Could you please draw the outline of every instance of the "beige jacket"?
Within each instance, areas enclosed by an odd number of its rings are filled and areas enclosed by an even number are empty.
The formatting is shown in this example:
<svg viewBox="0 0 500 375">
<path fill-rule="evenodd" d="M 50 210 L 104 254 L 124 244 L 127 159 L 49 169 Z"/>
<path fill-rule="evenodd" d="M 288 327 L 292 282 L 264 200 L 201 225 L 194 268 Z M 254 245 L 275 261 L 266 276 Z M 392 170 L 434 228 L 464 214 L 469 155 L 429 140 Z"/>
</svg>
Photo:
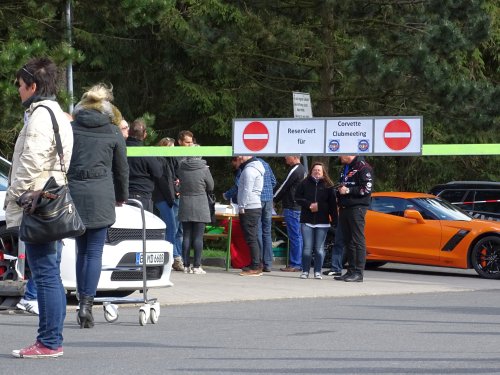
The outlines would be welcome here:
<svg viewBox="0 0 500 375">
<path fill-rule="evenodd" d="M 40 108 L 33 112 L 38 105 L 44 105 L 51 108 L 55 115 L 59 128 L 64 155 L 66 171 L 69 167 L 73 145 L 73 134 L 70 122 L 57 102 L 50 100 L 43 100 L 32 104 L 25 112 L 25 123 L 18 137 L 15 145 L 11 169 L 9 176 L 9 185 L 4 204 L 6 215 L 6 227 L 15 227 L 20 225 L 22 217 L 22 211 L 15 201 L 22 193 L 28 190 L 37 190 L 42 188 L 50 176 L 54 176 L 58 184 L 64 184 L 65 180 L 57 154 L 55 139 L 52 122 L 48 110 L 44 108 Z"/>
</svg>

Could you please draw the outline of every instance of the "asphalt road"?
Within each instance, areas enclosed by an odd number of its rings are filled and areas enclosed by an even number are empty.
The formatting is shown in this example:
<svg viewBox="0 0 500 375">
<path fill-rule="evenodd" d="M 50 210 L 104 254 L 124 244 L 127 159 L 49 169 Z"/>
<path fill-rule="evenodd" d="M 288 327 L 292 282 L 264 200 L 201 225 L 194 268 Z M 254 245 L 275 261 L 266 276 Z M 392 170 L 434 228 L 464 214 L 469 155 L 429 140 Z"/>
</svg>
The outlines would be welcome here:
<svg viewBox="0 0 500 375">
<path fill-rule="evenodd" d="M 95 374 L 104 372 L 110 374 L 394 374 L 500 374 L 500 281 L 480 280 L 468 271 L 450 272 L 401 266 L 375 272 L 370 272 L 364 285 L 348 285 L 351 290 L 367 288 L 389 278 L 394 293 L 354 293 L 350 296 L 275 299 L 204 303 L 184 303 L 163 305 L 159 322 L 141 327 L 138 323 L 138 308 L 121 307 L 118 323 L 105 323 L 99 307 L 96 308 L 96 329 L 81 331 L 74 320 L 75 313 L 69 309 L 65 327 L 64 357 L 58 359 L 32 360 L 10 358 L 10 350 L 32 343 L 37 325 L 37 317 L 29 315 L 1 313 L 0 318 L 1 345 L 0 354 L 0 374 Z M 200 284 L 218 278 L 240 282 L 241 278 L 234 274 L 221 273 L 210 279 L 194 279 L 192 275 L 174 275 L 176 286 L 169 291 L 180 290 L 194 280 Z M 303 280 L 299 285 L 295 278 L 284 277 L 290 287 L 308 284 L 309 288 L 345 288 L 347 283 L 328 280 Z M 406 291 L 406 284 L 415 285 L 440 286 L 438 291 Z M 282 275 L 274 272 L 275 277 L 252 278 L 253 282 L 280 283 Z"/>
</svg>

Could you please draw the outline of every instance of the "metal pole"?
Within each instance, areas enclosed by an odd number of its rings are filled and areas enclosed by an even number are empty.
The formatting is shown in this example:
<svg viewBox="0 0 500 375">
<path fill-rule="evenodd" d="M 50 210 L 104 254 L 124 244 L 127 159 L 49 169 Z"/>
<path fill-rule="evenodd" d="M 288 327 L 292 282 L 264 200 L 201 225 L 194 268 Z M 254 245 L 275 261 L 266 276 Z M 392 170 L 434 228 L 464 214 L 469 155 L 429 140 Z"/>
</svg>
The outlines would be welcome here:
<svg viewBox="0 0 500 375">
<path fill-rule="evenodd" d="M 73 112 L 73 98 L 74 94 L 73 89 L 73 79 L 72 60 L 69 60 L 67 66 L 67 89 L 70 100 L 68 110 L 70 114 Z M 71 0 L 66 0 L 66 34 L 68 43 L 71 48 L 72 45 L 72 30 L 71 7 Z"/>
</svg>

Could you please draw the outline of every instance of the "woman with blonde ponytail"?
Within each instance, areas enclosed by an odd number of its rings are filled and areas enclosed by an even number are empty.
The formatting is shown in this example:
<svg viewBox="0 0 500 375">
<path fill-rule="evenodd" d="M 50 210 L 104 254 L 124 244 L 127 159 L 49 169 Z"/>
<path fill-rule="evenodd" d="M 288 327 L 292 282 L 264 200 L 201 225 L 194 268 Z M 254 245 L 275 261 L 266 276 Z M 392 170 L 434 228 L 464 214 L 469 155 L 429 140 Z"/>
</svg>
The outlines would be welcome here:
<svg viewBox="0 0 500 375">
<path fill-rule="evenodd" d="M 118 126 L 122 120 L 121 112 L 112 104 L 113 97 L 112 89 L 102 84 L 97 84 L 84 93 L 80 102 L 76 105 L 73 113 L 74 121 L 72 122 L 74 138 L 73 154 L 68 174 L 69 186 L 77 209 L 87 229 L 83 235 L 76 238 L 77 251 L 76 272 L 79 307 L 78 316 L 81 328 L 92 328 L 94 324 L 92 312 L 92 306 L 101 272 L 103 248 L 108 229 L 115 221 L 115 205 L 121 206 L 128 198 L 128 167 L 125 142 Z"/>
</svg>

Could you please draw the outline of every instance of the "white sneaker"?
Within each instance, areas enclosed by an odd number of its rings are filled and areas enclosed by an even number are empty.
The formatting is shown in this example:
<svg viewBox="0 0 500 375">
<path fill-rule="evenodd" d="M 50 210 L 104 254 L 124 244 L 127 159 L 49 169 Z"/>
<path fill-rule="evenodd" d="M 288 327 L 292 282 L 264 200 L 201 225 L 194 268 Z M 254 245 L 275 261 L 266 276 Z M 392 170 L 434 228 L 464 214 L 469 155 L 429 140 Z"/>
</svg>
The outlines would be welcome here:
<svg viewBox="0 0 500 375">
<path fill-rule="evenodd" d="M 307 272 L 302 272 L 302 274 L 300 276 L 301 279 L 307 279 L 309 277 L 309 273 Z"/>
<path fill-rule="evenodd" d="M 193 269 L 190 267 L 184 267 L 184 273 L 186 274 L 190 273 L 188 274 L 191 274 L 193 273 Z"/>
<path fill-rule="evenodd" d="M 17 304 L 16 307 L 21 310 L 37 315 L 39 315 L 38 303 L 37 300 L 31 300 L 29 301 L 22 298 L 21 299 Z"/>
<path fill-rule="evenodd" d="M 192 273 L 197 274 L 206 274 L 206 271 L 203 270 L 201 266 L 199 267 L 197 267 L 192 269 Z"/>
<path fill-rule="evenodd" d="M 320 272 L 316 272 L 314 276 L 315 279 L 320 279 L 321 281 L 322 277 L 322 276 Z"/>
</svg>

